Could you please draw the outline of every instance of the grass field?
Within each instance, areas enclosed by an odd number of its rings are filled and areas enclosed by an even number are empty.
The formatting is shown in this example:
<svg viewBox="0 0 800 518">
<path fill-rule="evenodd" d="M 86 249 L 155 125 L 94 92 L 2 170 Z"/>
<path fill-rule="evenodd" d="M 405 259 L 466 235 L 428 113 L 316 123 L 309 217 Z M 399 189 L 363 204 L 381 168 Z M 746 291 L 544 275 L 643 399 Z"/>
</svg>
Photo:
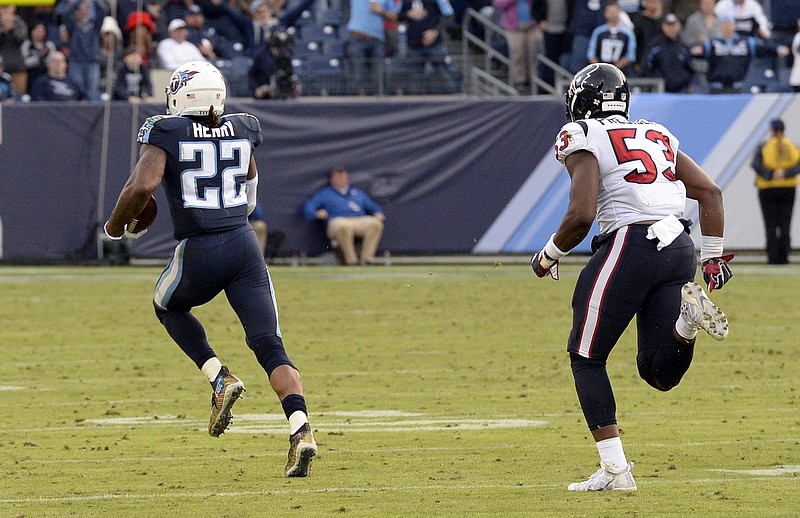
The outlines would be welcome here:
<svg viewBox="0 0 800 518">
<path fill-rule="evenodd" d="M 571 320 L 570 299 L 579 265 L 562 266 L 562 281 L 538 280 L 522 265 L 398 266 L 351 269 L 336 267 L 272 267 L 286 350 L 302 372 L 313 426 L 321 449 L 310 478 L 288 480 L 281 477 L 288 445 L 286 421 L 223 296 L 196 311 L 222 361 L 245 381 L 248 391 L 235 408 L 232 429 L 216 440 L 206 433 L 211 388 L 197 369 L 170 340 L 154 316 L 149 302 L 159 269 L 143 267 L 106 268 L 0 267 L 0 343 L 3 371 L 0 387 L 2 474 L 0 517 L 112 516 L 116 517 L 409 516 L 727 517 L 799 516 L 800 510 L 800 320 L 798 316 L 799 268 L 734 264 L 734 281 L 713 296 L 731 319 L 731 336 L 722 343 L 700 336 L 693 366 L 676 390 L 659 394 L 638 378 L 635 363 L 635 331 L 630 328 L 612 355 L 609 370 L 616 393 L 625 451 L 634 462 L 638 492 L 567 493 L 567 483 L 584 479 L 596 469 L 598 456 L 579 409 L 564 348 Z"/>
</svg>

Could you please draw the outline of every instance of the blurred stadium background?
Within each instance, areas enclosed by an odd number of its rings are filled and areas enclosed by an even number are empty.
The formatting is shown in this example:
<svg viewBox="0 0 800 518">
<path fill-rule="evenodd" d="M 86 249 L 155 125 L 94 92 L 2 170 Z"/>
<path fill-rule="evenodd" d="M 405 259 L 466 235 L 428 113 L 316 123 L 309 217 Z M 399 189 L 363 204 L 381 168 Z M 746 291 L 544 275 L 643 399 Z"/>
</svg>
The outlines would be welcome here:
<svg viewBox="0 0 800 518">
<path fill-rule="evenodd" d="M 568 178 L 550 153 L 554 137 L 564 121 L 562 93 L 570 74 L 552 62 L 542 61 L 555 72 L 554 86 L 539 81 L 532 87 L 539 95 L 523 96 L 509 85 L 509 67 L 495 13 L 469 9 L 461 14 L 462 25 L 448 39 L 449 53 L 462 74 L 462 93 L 448 93 L 435 71 L 427 68 L 424 77 L 411 77 L 403 64 L 402 37 L 397 56 L 379 64 L 378 92 L 371 96 L 354 96 L 343 51 L 344 37 L 342 6 L 337 0 L 317 0 L 313 10 L 305 11 L 294 29 L 294 67 L 303 90 L 298 99 L 260 101 L 247 97 L 248 58 L 216 61 L 230 83 L 227 112 L 246 111 L 260 118 L 266 139 L 255 155 L 262 177 L 259 194 L 270 230 L 285 235 L 279 247 L 268 252 L 272 262 L 312 262 L 329 258 L 328 243 L 320 225 L 302 221 L 297 210 L 305 197 L 323 184 L 329 169 L 340 164 L 350 169 L 352 181 L 382 204 L 389 219 L 380 248 L 398 260 L 422 261 L 437 257 L 526 256 L 543 244 L 558 223 L 568 198 Z M 156 102 L 142 105 L 124 102 L 84 103 L 18 103 L 0 106 L 0 161 L 7 187 L 0 192 L 0 263 L 96 262 L 105 254 L 98 232 L 137 157 L 136 134 L 146 117 L 163 112 L 163 90 L 171 71 L 153 69 Z M 726 242 L 731 250 L 760 253 L 765 241 L 750 162 L 753 150 L 766 135 L 769 121 L 778 116 L 787 121 L 787 136 L 800 142 L 800 128 L 790 122 L 800 119 L 800 100 L 786 91 L 788 69 L 771 58 L 755 60 L 748 78 L 748 94 L 709 96 L 699 75 L 690 94 L 666 94 L 658 80 L 631 79 L 635 93 L 631 116 L 665 123 L 679 138 L 682 146 L 724 189 L 728 211 Z M 163 211 L 149 233 L 126 250 L 134 261 L 159 260 L 168 256 L 174 246 L 167 210 Z M 793 242 L 800 242 L 800 227 L 794 224 Z M 686 215 L 697 221 L 696 209 L 690 204 Z M 586 241 L 576 251 L 588 251 Z"/>
</svg>

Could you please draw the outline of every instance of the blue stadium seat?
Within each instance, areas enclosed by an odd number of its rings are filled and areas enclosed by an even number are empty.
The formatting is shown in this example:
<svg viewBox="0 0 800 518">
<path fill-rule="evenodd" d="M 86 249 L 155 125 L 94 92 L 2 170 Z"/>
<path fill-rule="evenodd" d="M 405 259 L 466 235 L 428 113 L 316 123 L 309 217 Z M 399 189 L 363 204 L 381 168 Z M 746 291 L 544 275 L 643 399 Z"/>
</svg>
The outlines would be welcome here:
<svg viewBox="0 0 800 518">
<path fill-rule="evenodd" d="M 775 57 L 755 57 L 751 62 L 745 81 L 745 91 L 750 91 L 756 88 L 758 92 L 765 92 L 776 85 L 779 79 L 775 71 Z"/>
<path fill-rule="evenodd" d="M 295 46 L 293 56 L 301 59 L 305 59 L 311 57 L 319 55 L 322 53 L 322 45 L 315 41 L 298 41 Z"/>
<path fill-rule="evenodd" d="M 320 56 L 315 56 L 304 60 L 301 66 L 295 69 L 302 85 L 302 95 L 309 96 L 345 95 L 346 91 L 346 75 L 344 70 L 342 61 L 338 59 L 330 59 Z"/>
<path fill-rule="evenodd" d="M 327 26 L 339 27 L 342 22 L 342 11 L 338 8 L 322 8 L 317 11 L 316 20 L 317 24 L 321 26 Z"/>
<path fill-rule="evenodd" d="M 236 57 L 231 59 L 219 59 L 214 61 L 215 65 L 225 77 L 228 85 L 229 93 L 230 97 L 248 97 L 251 95 L 248 84 L 248 72 L 252 64 L 252 59 L 248 57 Z"/>
<path fill-rule="evenodd" d="M 345 42 L 340 39 L 335 39 L 331 40 L 325 41 L 322 44 L 322 55 L 328 58 L 334 58 L 341 59 L 345 57 Z"/>
<path fill-rule="evenodd" d="M 294 25 L 297 27 L 303 27 L 309 25 L 314 25 L 315 21 L 314 17 L 310 11 L 306 10 L 301 15 L 296 21 Z"/>
<path fill-rule="evenodd" d="M 299 38 L 297 38 L 297 42 L 315 42 L 320 43 L 326 41 L 338 39 L 338 28 L 328 25 L 323 26 L 314 24 L 310 24 L 303 27 L 299 32 Z"/>
</svg>

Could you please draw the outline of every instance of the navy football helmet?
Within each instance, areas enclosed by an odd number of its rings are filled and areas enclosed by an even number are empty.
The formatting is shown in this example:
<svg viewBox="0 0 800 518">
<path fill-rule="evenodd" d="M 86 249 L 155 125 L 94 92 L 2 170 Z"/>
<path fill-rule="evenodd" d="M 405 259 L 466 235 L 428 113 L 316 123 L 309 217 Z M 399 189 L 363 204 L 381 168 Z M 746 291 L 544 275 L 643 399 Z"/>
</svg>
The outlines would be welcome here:
<svg viewBox="0 0 800 518">
<path fill-rule="evenodd" d="M 615 65 L 605 63 L 589 64 L 577 73 L 574 77 L 565 96 L 566 110 L 566 117 L 569 122 L 591 118 L 600 118 L 616 114 L 621 114 L 628 118 L 630 101 L 630 92 L 626 77 Z"/>
</svg>

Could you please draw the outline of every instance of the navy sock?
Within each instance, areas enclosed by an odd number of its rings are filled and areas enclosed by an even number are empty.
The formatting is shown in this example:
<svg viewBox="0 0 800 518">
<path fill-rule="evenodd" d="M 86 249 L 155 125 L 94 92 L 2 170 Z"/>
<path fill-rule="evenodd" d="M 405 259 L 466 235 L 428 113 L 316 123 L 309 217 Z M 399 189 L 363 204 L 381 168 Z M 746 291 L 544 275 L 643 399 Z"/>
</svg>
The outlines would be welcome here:
<svg viewBox="0 0 800 518">
<path fill-rule="evenodd" d="M 287 420 L 295 411 L 300 411 L 308 415 L 304 396 L 299 394 L 290 394 L 284 398 L 281 402 Z"/>
</svg>

